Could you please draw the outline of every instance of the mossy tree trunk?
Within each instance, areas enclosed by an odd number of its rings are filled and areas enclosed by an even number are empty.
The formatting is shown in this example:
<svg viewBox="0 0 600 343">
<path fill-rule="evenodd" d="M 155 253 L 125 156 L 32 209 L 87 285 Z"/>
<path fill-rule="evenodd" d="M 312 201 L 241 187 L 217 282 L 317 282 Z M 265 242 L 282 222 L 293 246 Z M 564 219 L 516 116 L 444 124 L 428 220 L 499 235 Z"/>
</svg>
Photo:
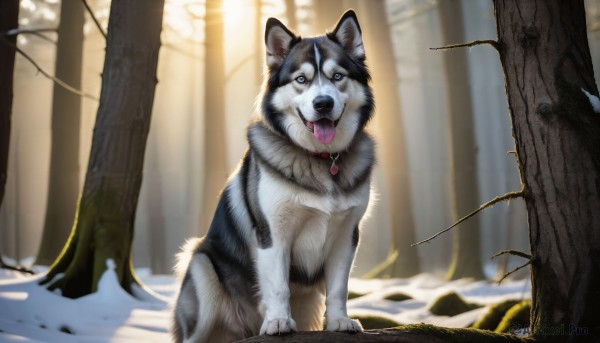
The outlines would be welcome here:
<svg viewBox="0 0 600 343">
<path fill-rule="evenodd" d="M 14 67 L 16 50 L 12 48 L 9 44 L 16 44 L 16 35 L 11 36 L 1 36 L 0 47 L 0 209 L 4 198 L 8 167 L 8 157 L 10 140 L 11 124 L 11 118 L 13 98 L 13 83 Z M 0 3 L 0 35 L 11 29 L 18 28 L 19 0 L 2 0 Z M 2 261 L 2 246 L 0 243 L 0 265 L 5 265 Z"/>
<path fill-rule="evenodd" d="M 562 342 L 597 342 L 600 335 L 598 311 L 600 304 L 600 114 L 594 111 L 582 89 L 596 96 L 598 91 L 594 78 L 586 31 L 584 0 L 495 0 L 499 51 L 504 73 L 519 166 L 524 188 L 530 233 L 532 288 L 533 303 L 531 317 L 533 331 L 563 326 L 589 330 L 588 335 L 573 335 L 545 338 Z"/>
<path fill-rule="evenodd" d="M 121 286 L 129 292 L 135 280 L 131 267 L 131 248 L 133 237 L 133 226 L 141 183 L 144 154 L 150 123 L 154 95 L 164 0 L 114 0 L 111 5 L 106 54 L 103 74 L 101 98 L 96 120 L 89 163 L 83 191 L 78 205 L 74 227 L 68 242 L 60 256 L 50 269 L 42 284 L 46 284 L 50 290 L 60 289 L 63 296 L 76 298 L 96 291 L 99 279 L 107 268 L 107 261 L 112 258 Z"/>
<path fill-rule="evenodd" d="M 455 221 L 479 207 L 479 193 L 477 171 L 477 147 L 475 141 L 474 117 L 471 102 L 472 100 L 467 53 L 464 49 L 453 49 L 442 52 L 446 81 L 446 97 L 448 113 L 448 131 L 449 141 L 448 148 L 450 167 L 450 201 L 452 217 Z M 451 280 L 467 277 L 483 280 L 484 276 L 481 260 L 480 235 L 479 219 L 475 217 L 461 224 L 460 229 L 454 231 L 452 259 L 448 273 L 447 278 Z M 444 45 L 462 43 L 465 37 L 463 25 L 461 0 L 445 0 L 438 2 L 438 7 L 442 39 Z"/>
<path fill-rule="evenodd" d="M 359 2 L 359 7 L 365 17 L 364 21 L 369 29 L 365 31 L 365 40 L 368 62 L 372 71 L 373 83 L 377 111 L 374 121 L 381 133 L 381 144 L 379 148 L 379 162 L 382 166 L 387 187 L 387 209 L 390 215 L 391 231 L 391 248 L 396 257 L 394 261 L 377 276 L 392 277 L 409 277 L 420 273 L 418 249 L 409 246 L 416 241 L 414 217 L 413 218 L 408 160 L 402 113 L 399 98 L 399 86 L 397 69 L 393 49 L 393 45 L 385 7 L 385 0 L 364 0 Z"/>
<path fill-rule="evenodd" d="M 225 70 L 224 47 L 224 21 L 222 7 L 222 0 L 206 0 L 205 52 L 205 106 L 204 117 L 204 173 L 201 230 L 202 234 L 206 233 L 212 220 L 216 207 L 219 194 L 228 176 L 225 125 L 226 120 L 225 113 Z"/>
<path fill-rule="evenodd" d="M 53 90 L 50 171 L 44 229 L 40 247 L 35 264 L 49 265 L 55 260 L 67 240 L 72 226 L 79 193 L 79 151 L 80 129 L 81 97 L 55 84 Z M 84 9 L 81 1 L 65 1 L 61 2 L 61 12 L 56 51 L 55 76 L 77 89 L 81 88 L 83 41 Z"/>
</svg>

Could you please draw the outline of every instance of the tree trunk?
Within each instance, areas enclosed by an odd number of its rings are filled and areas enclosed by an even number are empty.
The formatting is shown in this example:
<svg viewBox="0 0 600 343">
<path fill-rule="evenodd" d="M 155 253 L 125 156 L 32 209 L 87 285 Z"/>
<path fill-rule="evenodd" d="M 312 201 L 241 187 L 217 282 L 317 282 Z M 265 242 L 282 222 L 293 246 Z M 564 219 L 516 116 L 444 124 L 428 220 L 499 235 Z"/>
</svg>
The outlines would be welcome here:
<svg viewBox="0 0 600 343">
<path fill-rule="evenodd" d="M 256 94 L 260 93 L 263 80 L 263 71 L 265 63 L 264 42 L 264 29 L 262 17 L 262 0 L 254 0 L 255 14 L 255 53 L 256 83 L 257 89 Z"/>
<path fill-rule="evenodd" d="M 399 99 L 399 88 L 396 61 L 393 53 L 391 36 L 386 14 L 385 1 L 381 0 L 364 0 L 359 3 L 360 9 L 365 15 L 366 26 L 370 29 L 365 31 L 369 66 L 372 72 L 373 86 L 377 111 L 374 121 L 381 133 L 378 158 L 386 178 L 388 202 L 387 207 L 390 216 L 392 240 L 391 245 L 392 252 L 397 251 L 397 258 L 382 275 L 393 277 L 409 277 L 420 273 L 420 264 L 417 249 L 409 246 L 416 241 L 415 230 L 415 223 L 413 218 L 407 153 L 402 115 Z"/>
<path fill-rule="evenodd" d="M 132 284 L 136 282 L 131 267 L 131 250 L 135 213 L 141 184 L 144 154 L 150 122 L 156 82 L 156 74 L 164 0 L 114 0 L 111 5 L 106 54 L 103 74 L 101 98 L 95 125 L 89 164 L 83 191 L 78 207 L 74 228 L 67 244 L 41 284 L 48 284 L 49 290 L 60 289 L 64 297 L 76 298 L 96 291 L 100 278 L 109 265 L 114 265 L 121 286 L 130 293 Z M 54 279 L 60 273 L 65 273 L 62 277 Z"/>
<path fill-rule="evenodd" d="M 312 26 L 313 33 L 316 35 L 323 35 L 327 31 L 333 30 L 334 26 L 343 13 L 344 11 L 342 1 L 336 0 L 321 0 L 317 1 L 313 1 L 313 7 L 315 15 L 315 20 Z"/>
<path fill-rule="evenodd" d="M 204 145 L 205 154 L 204 161 L 204 178 L 201 226 L 200 230 L 202 234 L 206 233 L 212 220 L 219 194 L 226 181 L 228 174 L 226 151 L 225 112 L 225 96 L 224 25 L 222 7 L 222 0 L 206 0 L 206 6 L 205 49 L 206 53 L 205 72 L 206 76 L 205 80 Z"/>
<path fill-rule="evenodd" d="M 465 49 L 454 49 L 443 52 L 443 58 L 446 80 L 446 97 L 447 101 L 449 130 L 448 129 L 449 143 L 448 148 L 450 167 L 450 198 L 452 216 L 455 221 L 479 207 L 479 194 L 477 172 L 477 147 L 475 142 L 474 123 L 471 102 L 471 96 L 468 62 Z M 454 231 L 453 246 L 453 258 L 446 278 L 452 280 L 467 277 L 483 280 L 484 276 L 481 262 L 479 221 L 477 217 L 462 224 L 460 228 Z M 438 2 L 438 10 L 441 27 L 442 42 L 446 45 L 464 42 L 464 35 L 461 0 L 445 0 Z"/>
<path fill-rule="evenodd" d="M 594 95 L 598 95 L 587 39 L 584 1 L 542 0 L 511 1 L 494 0 L 497 21 L 498 45 L 503 68 L 520 171 L 524 188 L 530 233 L 532 285 L 532 328 L 535 335 L 541 337 L 549 330 L 562 327 L 590 332 L 586 335 L 570 335 L 553 337 L 559 342 L 596 342 L 600 336 L 598 314 L 600 300 L 600 113 L 595 113 L 582 89 Z"/>
<path fill-rule="evenodd" d="M 287 19 L 288 25 L 286 26 L 292 30 L 292 31 L 297 32 L 298 28 L 297 26 L 296 11 L 296 7 L 295 0 L 284 0 L 285 4 L 286 10 L 285 14 Z"/>
<path fill-rule="evenodd" d="M 36 264 L 49 265 L 57 258 L 70 233 L 79 194 L 79 149 L 81 100 L 80 96 L 55 85 L 53 91 L 50 172 L 44 230 L 37 258 Z M 61 2 L 61 12 L 56 53 L 55 76 L 76 88 L 81 88 L 83 41 L 84 9 L 81 1 L 74 0 Z"/>
<path fill-rule="evenodd" d="M 9 44 L 16 44 L 16 35 L 8 37 L 2 36 L 0 43 L 0 209 L 3 202 L 7 177 L 9 146 L 10 142 L 11 120 L 13 97 L 13 79 L 15 58 L 16 50 L 12 48 Z M 0 32 L 5 32 L 9 30 L 18 28 L 19 0 L 2 0 L 0 3 Z M 0 243 L 0 264 L 2 261 L 2 246 Z"/>
</svg>

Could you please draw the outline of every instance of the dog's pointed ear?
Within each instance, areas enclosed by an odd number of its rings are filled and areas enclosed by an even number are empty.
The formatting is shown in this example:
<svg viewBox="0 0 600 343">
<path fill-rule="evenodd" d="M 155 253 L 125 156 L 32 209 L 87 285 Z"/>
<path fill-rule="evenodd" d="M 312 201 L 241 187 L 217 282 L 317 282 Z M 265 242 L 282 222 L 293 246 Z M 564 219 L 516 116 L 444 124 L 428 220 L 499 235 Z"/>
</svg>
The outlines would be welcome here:
<svg viewBox="0 0 600 343">
<path fill-rule="evenodd" d="M 333 32 L 333 34 L 339 43 L 348 54 L 357 59 L 362 60 L 365 58 L 365 52 L 362 39 L 362 32 L 355 12 L 350 9 L 344 13 L 338 22 Z"/>
<path fill-rule="evenodd" d="M 293 33 L 278 20 L 274 18 L 268 18 L 266 25 L 265 34 L 266 56 L 266 64 L 272 69 L 279 67 L 282 63 L 291 48 L 292 44 L 297 38 Z"/>
</svg>

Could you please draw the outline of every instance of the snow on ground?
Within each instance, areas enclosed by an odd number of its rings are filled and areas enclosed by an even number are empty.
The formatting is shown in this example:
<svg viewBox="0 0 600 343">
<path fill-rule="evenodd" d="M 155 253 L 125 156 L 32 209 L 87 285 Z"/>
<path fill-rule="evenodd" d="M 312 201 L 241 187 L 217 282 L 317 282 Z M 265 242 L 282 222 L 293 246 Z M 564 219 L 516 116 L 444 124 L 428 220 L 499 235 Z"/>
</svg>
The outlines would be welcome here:
<svg viewBox="0 0 600 343">
<path fill-rule="evenodd" d="M 403 324 L 418 323 L 428 323 L 448 327 L 468 327 L 487 311 L 487 306 L 452 317 L 431 315 L 428 310 L 432 303 L 440 296 L 454 291 L 463 297 L 466 301 L 486 305 L 491 305 L 507 299 L 529 299 L 531 292 L 529 280 L 522 280 L 518 281 L 506 280 L 500 285 L 487 281 L 474 282 L 467 279 L 452 281 L 447 281 L 430 274 L 421 274 L 408 279 L 371 280 L 351 279 L 349 289 L 359 294 L 368 293 L 367 295 L 348 301 L 349 314 L 364 315 L 375 314 L 387 317 Z M 414 299 L 398 302 L 384 299 L 388 295 L 399 292 L 409 295 Z"/>
<path fill-rule="evenodd" d="M 0 342 L 100 343 L 109 342 L 121 343 L 138 342 L 169 342 L 170 305 L 176 294 L 177 286 L 172 276 L 152 275 L 147 271 L 138 271 L 138 275 L 151 291 L 139 290 L 138 298 L 134 298 L 119 287 L 113 265 L 108 261 L 109 268 L 100 280 L 98 292 L 75 300 L 62 297 L 37 285 L 42 276 L 24 276 L 19 273 L 0 269 Z M 404 324 L 421 322 L 452 327 L 462 327 L 470 325 L 486 311 L 485 307 L 452 317 L 434 316 L 427 309 L 437 297 L 451 291 L 456 291 L 468 301 L 483 304 L 492 304 L 507 299 L 519 299 L 530 298 L 530 285 L 528 280 L 514 281 L 506 280 L 500 285 L 484 281 L 474 282 L 468 280 L 446 281 L 429 274 L 422 274 L 408 279 L 372 280 L 351 279 L 349 290 L 366 295 L 349 301 L 348 308 L 351 315 L 382 315 Z M 408 294 L 415 299 L 398 302 L 383 299 L 388 295 L 397 292 Z"/>
</svg>

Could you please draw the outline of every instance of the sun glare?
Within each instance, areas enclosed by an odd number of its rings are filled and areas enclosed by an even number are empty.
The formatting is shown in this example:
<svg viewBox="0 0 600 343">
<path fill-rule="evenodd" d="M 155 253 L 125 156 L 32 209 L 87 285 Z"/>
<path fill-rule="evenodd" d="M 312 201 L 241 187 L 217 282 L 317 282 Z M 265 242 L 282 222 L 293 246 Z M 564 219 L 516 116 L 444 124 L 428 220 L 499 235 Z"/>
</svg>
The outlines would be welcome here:
<svg viewBox="0 0 600 343">
<path fill-rule="evenodd" d="M 247 13 L 250 1 L 246 0 L 223 0 L 222 8 L 224 21 L 226 25 L 236 25 L 236 23 L 240 23 L 245 17 L 245 13 Z"/>
</svg>

